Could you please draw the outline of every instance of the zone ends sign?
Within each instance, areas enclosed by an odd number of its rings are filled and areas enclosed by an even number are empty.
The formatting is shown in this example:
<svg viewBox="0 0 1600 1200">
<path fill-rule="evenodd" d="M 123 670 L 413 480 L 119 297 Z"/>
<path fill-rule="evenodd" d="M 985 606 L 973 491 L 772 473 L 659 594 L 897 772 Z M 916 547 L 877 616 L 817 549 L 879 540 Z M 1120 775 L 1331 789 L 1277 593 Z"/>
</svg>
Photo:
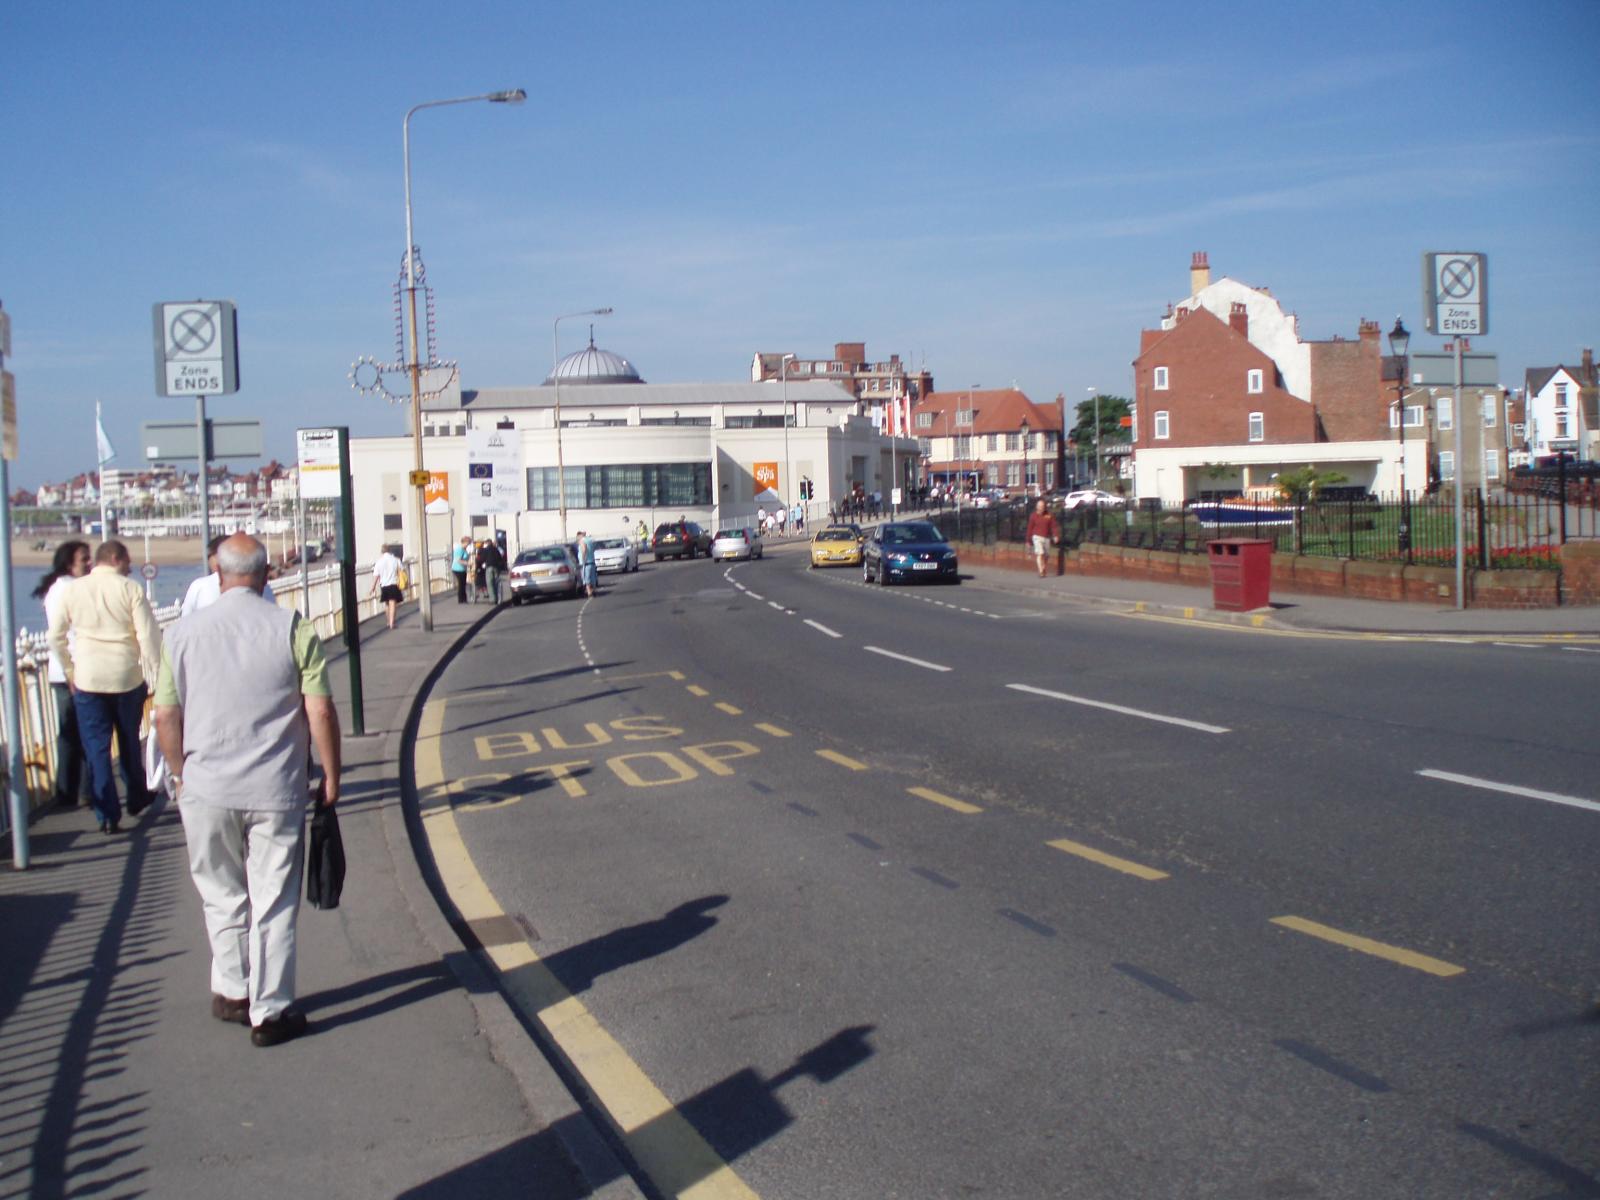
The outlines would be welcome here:
<svg viewBox="0 0 1600 1200">
<path fill-rule="evenodd" d="M 153 330 L 157 391 L 159 395 L 200 397 L 232 394 L 238 390 L 237 319 L 235 306 L 229 301 L 156 302 L 153 306 Z"/>
<path fill-rule="evenodd" d="M 1488 333 L 1487 256 L 1479 252 L 1426 252 L 1423 256 L 1423 306 L 1425 326 L 1430 333 L 1447 338 L 1481 336 Z"/>
</svg>

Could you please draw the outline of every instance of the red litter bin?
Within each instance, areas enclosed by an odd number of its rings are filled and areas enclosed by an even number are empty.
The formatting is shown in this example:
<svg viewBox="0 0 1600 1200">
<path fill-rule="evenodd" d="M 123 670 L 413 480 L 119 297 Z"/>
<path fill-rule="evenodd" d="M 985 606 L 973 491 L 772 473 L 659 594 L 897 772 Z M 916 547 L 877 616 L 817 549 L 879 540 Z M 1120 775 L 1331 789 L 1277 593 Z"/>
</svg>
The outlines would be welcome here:
<svg viewBox="0 0 1600 1200">
<path fill-rule="evenodd" d="M 1228 611 L 1247 611 L 1268 606 L 1270 601 L 1271 559 L 1275 543 L 1264 539 L 1230 538 L 1210 541 L 1208 545 L 1214 609 Z"/>
</svg>

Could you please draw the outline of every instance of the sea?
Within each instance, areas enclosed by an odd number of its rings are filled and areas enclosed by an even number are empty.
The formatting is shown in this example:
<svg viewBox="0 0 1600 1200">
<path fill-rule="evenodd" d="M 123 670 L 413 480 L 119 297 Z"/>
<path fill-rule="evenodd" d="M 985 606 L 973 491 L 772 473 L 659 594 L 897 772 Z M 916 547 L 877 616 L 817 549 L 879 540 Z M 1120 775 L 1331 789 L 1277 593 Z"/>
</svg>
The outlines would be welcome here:
<svg viewBox="0 0 1600 1200">
<path fill-rule="evenodd" d="M 43 632 L 47 627 L 42 598 L 35 599 L 32 594 L 48 568 L 12 566 L 11 577 L 15 622 L 18 631 Z M 204 573 L 201 563 L 159 566 L 156 579 L 151 582 L 149 588 L 153 605 L 158 606 L 172 604 L 182 599 L 190 583 Z M 139 579 L 139 567 L 136 563 L 133 578 Z"/>
</svg>

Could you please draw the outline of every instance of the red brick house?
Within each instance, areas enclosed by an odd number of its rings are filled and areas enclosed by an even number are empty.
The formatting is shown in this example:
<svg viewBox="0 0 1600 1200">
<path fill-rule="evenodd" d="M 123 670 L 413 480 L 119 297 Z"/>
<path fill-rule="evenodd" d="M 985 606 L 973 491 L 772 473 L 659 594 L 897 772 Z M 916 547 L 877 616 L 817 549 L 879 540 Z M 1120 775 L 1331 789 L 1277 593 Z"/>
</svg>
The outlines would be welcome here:
<svg viewBox="0 0 1600 1200">
<path fill-rule="evenodd" d="M 1019 493 L 1025 485 L 1034 493 L 1052 490 L 1060 476 L 1062 441 L 1061 411 L 1058 404 L 1036 405 L 1019 389 L 1009 388 L 927 393 L 912 409 L 910 433 L 921 441 L 926 483 L 949 484 L 962 479 L 967 490 L 979 487 L 999 487 Z"/>
</svg>

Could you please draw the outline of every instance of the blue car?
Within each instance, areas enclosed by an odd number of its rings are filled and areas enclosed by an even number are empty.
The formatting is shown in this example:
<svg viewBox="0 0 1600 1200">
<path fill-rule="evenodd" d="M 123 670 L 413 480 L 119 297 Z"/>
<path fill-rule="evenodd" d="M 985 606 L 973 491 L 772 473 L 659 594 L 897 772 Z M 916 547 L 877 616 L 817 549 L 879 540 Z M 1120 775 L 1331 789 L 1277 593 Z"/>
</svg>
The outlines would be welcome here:
<svg viewBox="0 0 1600 1200">
<path fill-rule="evenodd" d="M 959 583 L 957 554 L 932 523 L 924 521 L 907 521 L 884 524 L 874 529 L 863 546 L 862 562 L 864 580 L 886 585 L 892 581 L 910 581 L 925 580 L 955 584 Z"/>
</svg>

